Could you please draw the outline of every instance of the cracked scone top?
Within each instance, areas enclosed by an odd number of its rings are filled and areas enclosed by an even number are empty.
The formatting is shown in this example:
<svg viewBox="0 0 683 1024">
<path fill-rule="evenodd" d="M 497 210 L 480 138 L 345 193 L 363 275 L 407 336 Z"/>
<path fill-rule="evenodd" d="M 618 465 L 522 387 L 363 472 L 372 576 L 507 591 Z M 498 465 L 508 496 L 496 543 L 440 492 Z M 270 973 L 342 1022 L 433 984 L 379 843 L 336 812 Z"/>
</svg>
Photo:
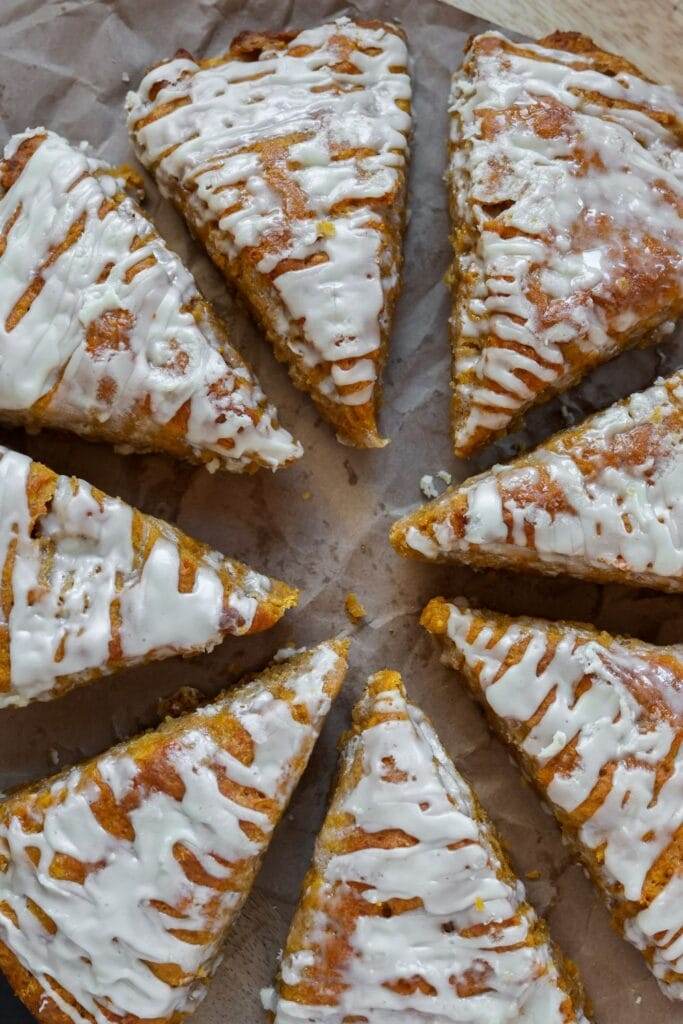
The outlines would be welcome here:
<svg viewBox="0 0 683 1024">
<path fill-rule="evenodd" d="M 536 45 L 511 42 L 491 31 L 472 40 L 462 69 L 454 75 L 451 94 L 451 143 L 448 175 L 454 226 L 453 429 L 456 453 L 464 456 L 512 426 L 525 409 L 576 383 L 589 369 L 652 334 L 654 328 L 670 329 L 683 308 L 683 158 L 680 145 L 683 106 L 673 90 L 647 82 L 636 68 L 575 33 L 557 33 Z"/>
<path fill-rule="evenodd" d="M 457 561 L 479 566 L 532 570 L 548 573 L 564 572 L 581 577 L 674 591 L 683 591 L 683 372 L 678 372 L 549 440 L 529 454 L 458 484 L 443 496 L 397 522 L 392 529 L 391 541 L 401 554 L 438 561 Z"/>
<path fill-rule="evenodd" d="M 509 868 L 495 834 L 469 786 L 457 772 L 423 713 L 407 700 L 399 674 L 385 670 L 370 678 L 367 692 L 354 711 L 353 728 L 342 748 L 338 781 L 289 934 L 275 987 L 261 996 L 275 1024 L 344 1024 L 351 1021 L 382 1024 L 400 1020 L 406 1024 L 517 1024 L 585 1024 L 580 986 L 572 971 L 551 948 L 546 929 L 526 900 L 524 889 Z"/>
<path fill-rule="evenodd" d="M 13 795 L 0 804 L 0 964 L 18 995 L 42 1024 L 179 1023 L 203 998 L 207 983 L 219 961 L 221 941 L 248 894 L 273 831 L 301 775 L 346 670 L 346 643 L 335 639 L 297 655 L 194 713 L 117 747 L 96 759 Z"/>
<path fill-rule="evenodd" d="M 432 600 L 423 613 L 423 625 L 443 641 L 445 662 L 461 670 L 475 697 L 482 703 L 494 727 L 519 757 L 526 772 L 548 802 L 570 842 L 606 898 L 618 930 L 641 951 L 666 996 L 683 1000 L 683 869 L 680 840 L 683 823 L 683 662 L 679 647 L 659 647 L 598 632 L 592 627 L 524 618 L 516 619 L 438 599 Z"/>
<path fill-rule="evenodd" d="M 399 29 L 390 23 L 340 20 L 314 28 L 277 34 L 243 33 L 222 57 L 197 61 L 184 51 L 149 71 L 127 102 L 129 125 L 139 158 L 154 174 L 162 192 L 176 204 L 223 273 L 241 289 L 279 357 L 288 363 L 293 381 L 310 394 L 343 441 L 363 447 L 381 446 L 376 420 L 380 373 L 386 354 L 400 266 L 411 92 L 405 41 Z"/>
<path fill-rule="evenodd" d="M 274 470 L 301 455 L 301 448 L 281 426 L 250 369 L 228 342 L 225 329 L 198 291 L 192 277 L 125 191 L 127 179 L 54 133 L 38 128 L 10 138 L 0 165 L 0 418 L 29 426 L 68 429 L 88 437 L 143 450 L 158 450 L 210 466 L 239 472 L 264 466 Z"/>
<path fill-rule="evenodd" d="M 270 628 L 297 599 L 296 591 L 192 539 L 168 523 L 148 516 L 78 479 L 60 476 L 25 456 L 0 446 L 0 708 L 57 697 L 72 687 L 137 662 L 209 650 L 228 634 L 241 635 Z"/>
</svg>

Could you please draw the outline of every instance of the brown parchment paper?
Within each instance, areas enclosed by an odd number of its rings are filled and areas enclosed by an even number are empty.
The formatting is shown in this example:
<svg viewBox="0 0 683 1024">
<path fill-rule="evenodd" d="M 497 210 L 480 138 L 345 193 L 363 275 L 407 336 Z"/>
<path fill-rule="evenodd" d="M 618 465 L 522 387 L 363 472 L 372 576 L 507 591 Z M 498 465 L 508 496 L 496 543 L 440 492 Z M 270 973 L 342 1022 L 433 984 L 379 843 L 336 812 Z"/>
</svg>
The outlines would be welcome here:
<svg viewBox="0 0 683 1024">
<path fill-rule="evenodd" d="M 247 478 L 210 473 L 157 456 L 125 456 L 65 435 L 1 431 L 0 440 L 63 472 L 79 475 L 216 546 L 302 588 L 301 604 L 276 629 L 256 639 L 228 640 L 211 655 L 189 661 L 173 660 L 107 679 L 52 703 L 0 714 L 0 790 L 50 773 L 158 721 L 158 702 L 185 684 L 212 695 L 243 672 L 262 666 L 283 643 L 306 644 L 347 629 L 353 634 L 351 672 L 288 813 L 274 838 L 258 883 L 227 944 L 224 961 L 196 1018 L 197 1024 L 252 1024 L 263 1019 L 257 994 L 271 979 L 322 816 L 335 758 L 335 745 L 368 673 L 386 665 L 402 670 L 411 694 L 432 717 L 449 752 L 474 784 L 508 845 L 519 874 L 539 869 L 542 878 L 526 883 L 531 899 L 549 920 L 553 936 L 579 965 L 601 1024 L 682 1024 L 683 1010 L 664 999 L 637 952 L 612 933 L 605 908 L 561 845 L 558 832 L 497 741 L 490 739 L 482 719 L 417 623 L 418 611 L 433 594 L 460 595 L 507 612 L 579 618 L 658 642 L 683 640 L 681 599 L 621 588 L 425 566 L 401 561 L 387 544 L 389 523 L 421 499 L 419 478 L 446 469 L 459 480 L 644 385 L 681 364 L 683 342 L 628 354 L 598 371 L 581 389 L 529 415 L 524 431 L 487 451 L 469 466 L 454 460 L 448 444 L 448 295 L 442 280 L 449 257 L 444 171 L 448 74 L 458 65 L 467 36 L 490 26 L 433 0 L 367 0 L 348 6 L 329 0 L 61 0 L 0 0 L 0 115 L 3 138 L 28 126 L 47 125 L 74 140 L 88 139 L 98 154 L 113 162 L 134 161 L 123 118 L 123 98 L 149 65 L 183 47 L 199 55 L 220 53 L 239 30 L 306 26 L 339 13 L 400 19 L 409 35 L 415 90 L 415 120 L 404 285 L 387 373 L 382 427 L 393 443 L 382 451 L 361 453 L 340 446 L 304 396 L 295 391 L 221 279 L 150 181 L 147 208 L 162 234 L 191 266 L 202 288 L 234 325 L 235 340 L 253 362 L 284 423 L 303 440 L 307 453 L 300 464 L 286 471 Z M 364 625 L 353 628 L 346 619 L 342 601 L 355 590 L 369 613 Z M 19 1020 L 19 1009 L 2 1017 L 3 1024 Z"/>
</svg>

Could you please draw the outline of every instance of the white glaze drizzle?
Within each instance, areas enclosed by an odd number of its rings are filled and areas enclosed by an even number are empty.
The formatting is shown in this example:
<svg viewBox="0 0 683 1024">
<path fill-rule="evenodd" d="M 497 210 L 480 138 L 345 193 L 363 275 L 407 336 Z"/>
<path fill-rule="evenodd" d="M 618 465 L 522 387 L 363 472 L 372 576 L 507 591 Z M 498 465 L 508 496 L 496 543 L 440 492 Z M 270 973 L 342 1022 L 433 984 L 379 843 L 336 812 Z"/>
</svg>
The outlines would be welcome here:
<svg viewBox="0 0 683 1024">
<path fill-rule="evenodd" d="M 308 1006 L 280 996 L 270 989 L 261 995 L 276 1024 L 339 1024 L 350 1019 L 376 1024 L 392 1024 L 399 1019 L 407 1024 L 504 1024 L 523 1020 L 531 1024 L 559 1024 L 567 1019 L 561 1007 L 566 996 L 557 983 L 557 972 L 547 943 L 534 945 L 530 934 L 536 920 L 520 881 L 512 884 L 500 877 L 501 865 L 483 823 L 477 820 L 471 790 L 453 766 L 426 717 L 396 689 L 366 698 L 363 713 L 401 716 L 364 729 L 350 740 L 342 755 L 342 770 L 353 771 L 360 761 L 363 773 L 351 790 L 333 801 L 331 815 L 351 815 L 352 826 L 368 833 L 397 829 L 416 840 L 415 845 L 386 849 L 371 847 L 340 854 L 326 852 L 324 833 L 315 859 L 322 872 L 322 894 L 317 893 L 314 932 L 304 937 L 304 947 L 283 958 L 281 973 L 286 985 L 305 981 L 306 971 L 324 951 L 325 931 L 337 933 L 333 919 L 325 916 L 324 900 L 334 916 L 334 893 L 353 883 L 367 886 L 355 895 L 371 904 L 420 898 L 424 906 L 388 917 L 359 914 L 349 936 L 350 956 L 340 967 L 343 989 L 335 1005 Z M 406 995 L 387 987 L 393 982 L 420 979 L 432 988 L 428 995 L 420 988 Z M 457 985 L 485 978 L 484 990 L 475 995 L 458 994 Z M 468 936 L 465 931 L 481 925 L 494 926 L 487 932 Z"/>
<path fill-rule="evenodd" d="M 179 558 L 176 534 L 169 528 L 156 540 L 142 568 L 134 563 L 132 507 L 108 495 L 99 501 L 86 481 L 60 476 L 57 480 L 55 493 L 48 511 L 32 532 L 26 491 L 31 459 L 0 446 L 0 567 L 4 567 L 17 542 L 11 576 L 11 608 L 7 622 L 10 656 L 10 690 L 0 692 L 0 708 L 24 704 L 31 700 L 48 699 L 57 694 L 59 678 L 107 670 L 110 642 L 113 638 L 112 603 L 118 598 L 121 621 L 119 631 L 123 658 L 129 663 L 147 657 L 209 649 L 221 641 L 226 630 L 239 634 L 249 630 L 260 601 L 266 598 L 272 586 L 268 578 L 250 570 L 238 584 L 235 564 L 216 552 L 209 552 L 200 561 L 193 589 L 179 593 Z M 218 572 L 226 572 L 234 586 L 228 596 Z"/>
<path fill-rule="evenodd" d="M 535 558 L 564 571 L 616 570 L 641 576 L 652 586 L 683 587 L 683 373 L 678 373 L 588 419 L 579 436 L 571 435 L 571 443 L 564 444 L 562 434 L 520 461 L 519 465 L 496 465 L 489 472 L 464 483 L 432 506 L 434 514 L 425 529 L 411 524 L 406 531 L 406 544 L 429 559 L 464 556 L 478 549 L 507 564 Z M 638 433 L 652 427 L 655 440 L 635 464 L 628 450 L 638 445 Z M 466 497 L 465 529 L 455 529 L 450 516 L 453 505 Z M 559 496 L 562 507 L 552 507 Z"/>
<path fill-rule="evenodd" d="M 683 983 L 666 979 L 667 971 L 683 972 L 683 914 L 681 865 L 651 903 L 644 895 L 645 878 L 683 825 L 683 752 L 677 751 L 662 784 L 656 791 L 656 772 L 673 750 L 683 719 L 683 666 L 678 648 L 659 649 L 644 643 L 638 651 L 616 640 L 607 643 L 585 630 L 564 626 L 552 658 L 540 672 L 538 668 L 548 649 L 548 625 L 540 621 L 512 621 L 499 639 L 494 618 L 450 604 L 447 633 L 470 677 L 475 679 L 481 696 L 494 715 L 515 727 L 527 722 L 552 692 L 550 705 L 519 746 L 541 768 L 574 741 L 576 754 L 555 773 L 546 792 L 552 809 L 571 814 L 588 799 L 607 765 L 615 764 L 611 786 L 578 831 L 578 839 L 590 851 L 603 847 L 598 870 L 614 904 L 643 901 L 645 907 L 627 920 L 624 931 L 629 940 L 652 955 L 651 969 L 668 998 L 683 999 Z M 520 652 L 514 664 L 502 668 L 512 647 Z M 591 686 L 576 698 L 576 685 L 587 679 Z M 664 654 L 671 658 L 666 666 L 656 659 Z M 474 624 L 484 627 L 470 640 Z M 636 695 L 641 686 L 648 704 Z"/>
<path fill-rule="evenodd" d="M 659 281 L 675 281 L 679 295 L 683 281 L 683 222 L 674 205 L 683 201 L 683 160 L 675 134 L 654 119 L 658 111 L 682 120 L 683 108 L 673 90 L 653 85 L 625 72 L 612 77 L 594 70 L 592 57 L 520 44 L 540 59 L 503 49 L 484 50 L 485 42 L 503 39 L 493 32 L 475 40 L 472 74 L 456 72 L 451 91 L 451 139 L 454 147 L 448 173 L 460 219 L 478 239 L 473 250 L 456 256 L 456 273 L 467 276 L 466 298 L 453 325 L 463 340 L 485 339 L 483 348 L 455 358 L 454 375 L 456 394 L 463 404 L 462 420 L 456 424 L 456 444 L 466 449 L 478 430 L 495 431 L 503 428 L 541 392 L 569 386 L 572 371 L 564 348 L 568 342 L 578 345 L 584 358 L 600 362 L 619 351 L 619 334 L 637 329 L 642 307 L 667 320 L 667 302 L 650 309 Z M 645 266 L 646 237 L 657 239 L 670 253 L 670 266 Z M 650 274 L 648 297 L 629 288 L 628 266 Z M 552 308 L 552 315 L 541 321 L 540 303 L 529 294 L 532 283 Z M 607 106 L 609 100 L 644 105 L 643 111 Z M 549 110 L 543 129 L 538 131 L 533 117 L 541 117 Z M 532 388 L 519 374 L 529 372 L 536 381 Z M 507 204 L 497 216 L 488 206 Z"/>
<path fill-rule="evenodd" d="M 285 259 L 305 260 L 317 253 L 326 260 L 280 273 L 273 280 L 282 307 L 272 328 L 284 337 L 293 356 L 309 368 L 332 363 L 319 388 L 333 402 L 356 405 L 370 401 L 375 386 L 377 354 L 388 292 L 395 288 L 398 269 L 396 255 L 380 251 L 381 238 L 372 204 L 395 191 L 405 163 L 410 116 L 396 104 L 411 97 L 406 45 L 399 35 L 382 27 L 365 27 L 342 17 L 335 22 L 301 32 L 282 50 L 263 50 L 257 61 L 234 58 L 205 69 L 183 56 L 152 69 L 127 99 L 129 124 L 140 159 L 153 170 L 163 194 L 185 187 L 189 218 L 198 225 L 215 224 L 220 232 L 220 247 L 230 259 L 245 249 L 266 244 L 257 269 L 268 275 Z M 278 161 L 299 198 L 298 206 L 269 180 L 268 168 Z M 286 161 L 274 154 L 262 157 L 255 145 L 295 134 L 296 140 L 287 144 Z M 143 127 L 135 126 L 162 104 L 187 101 Z M 347 57 L 339 47 L 340 37 L 360 46 Z M 354 72 L 334 67 L 345 59 L 353 61 Z M 350 392 L 342 387 L 360 382 L 367 386 Z M 346 150 L 363 150 L 361 155 L 340 156 Z M 341 367 L 340 360 L 355 360 L 351 367 Z M 389 212 L 399 223 L 399 210 Z"/>
<path fill-rule="evenodd" d="M 113 1014 L 133 1020 L 162 1020 L 192 1011 L 205 994 L 206 981 L 217 965 L 221 937 L 236 915 L 248 892 L 229 884 L 225 891 L 191 880 L 174 854 L 177 843 L 190 850 L 206 873 L 218 881 L 230 878 L 235 864 L 240 878 L 239 862 L 257 862 L 269 842 L 273 825 L 268 815 L 227 797 L 218 786 L 221 779 L 258 791 L 282 812 L 299 778 L 332 701 L 325 688 L 331 673 L 340 668 L 340 657 L 330 644 L 313 649 L 285 679 L 291 703 L 306 709 L 307 721 L 292 715 L 289 701 L 278 697 L 269 680 L 259 680 L 190 716 L 183 732 L 170 744 L 164 764 L 182 780 L 184 794 L 180 800 L 148 783 L 140 790 L 138 767 L 125 744 L 96 761 L 99 773 L 118 803 L 133 798 L 128 818 L 135 834 L 132 839 L 116 837 L 102 827 L 91 809 L 101 790 L 77 768 L 45 787 L 53 799 L 46 811 L 28 797 L 29 818 L 40 830 L 27 829 L 15 811 L 23 809 L 21 800 L 10 814 L 0 808 L 0 855 L 10 860 L 6 871 L 0 871 L 0 937 L 73 1024 L 86 1024 L 85 1016 L 69 1004 L 49 979 L 54 979 L 99 1024 L 110 1024 Z M 253 743 L 253 758 L 245 764 L 223 749 L 206 726 L 223 716 L 237 721 Z M 84 883 L 52 877 L 49 866 L 59 853 L 74 858 L 90 868 Z M 146 964 L 179 965 L 188 980 L 175 988 L 153 972 Z M 51 936 L 29 908 L 30 899 L 57 925 Z M 191 942 L 172 934 L 172 930 L 213 933 L 211 941 Z M 249 838 L 241 823 L 251 823 L 263 832 L 263 839 Z M 18 917 L 18 928 L 3 908 L 4 903 Z M 31 847 L 40 854 L 36 865 L 26 853 Z M 181 912 L 178 917 L 165 913 L 158 903 Z"/>
<path fill-rule="evenodd" d="M 228 350 L 206 317 L 200 324 L 187 309 L 200 298 L 193 278 L 159 237 L 149 237 L 153 227 L 129 197 L 102 216 L 103 203 L 126 186 L 102 164 L 54 133 L 38 128 L 13 137 L 5 148 L 5 159 L 12 158 L 27 139 L 46 135 L 0 203 L 0 231 L 6 234 L 7 246 L 0 258 L 0 412 L 9 418 L 33 417 L 39 423 L 126 442 L 143 448 L 155 445 L 155 435 L 189 402 L 189 415 L 181 438 L 196 458 L 216 458 L 222 467 L 239 471 L 259 463 L 274 469 L 303 453 L 287 431 L 277 426 L 275 410 L 268 405 L 256 379 L 234 350 Z M 45 284 L 17 325 L 8 330 L 8 316 L 37 275 Z M 123 325 L 106 346 L 94 347 L 90 337 L 117 316 Z M 42 266 L 52 251 L 83 218 L 82 233 L 49 267 Z M 128 280 L 126 275 L 145 259 L 151 263 Z M 35 411 L 35 403 L 49 394 L 48 407 Z"/>
</svg>

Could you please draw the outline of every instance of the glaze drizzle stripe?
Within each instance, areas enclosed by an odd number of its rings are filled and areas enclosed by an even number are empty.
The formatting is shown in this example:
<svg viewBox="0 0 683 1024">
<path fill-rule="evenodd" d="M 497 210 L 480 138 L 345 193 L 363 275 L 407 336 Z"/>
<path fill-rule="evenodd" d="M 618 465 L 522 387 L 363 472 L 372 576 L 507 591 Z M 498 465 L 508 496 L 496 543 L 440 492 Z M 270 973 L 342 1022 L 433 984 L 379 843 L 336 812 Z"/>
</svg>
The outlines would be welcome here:
<svg viewBox="0 0 683 1024">
<path fill-rule="evenodd" d="M 144 449 L 155 448 L 238 472 L 262 465 L 274 469 L 301 455 L 301 448 L 282 427 L 250 370 L 221 333 L 222 328 L 197 290 L 194 280 L 125 191 L 126 180 L 56 134 L 40 128 L 13 137 L 6 146 L 0 176 L 4 189 L 0 201 L 0 412 L 7 420 L 59 427 Z"/>
<path fill-rule="evenodd" d="M 607 898 L 620 931 L 644 954 L 664 993 L 672 999 L 683 999 L 683 915 L 679 835 L 683 822 L 683 754 L 680 746 L 683 735 L 683 664 L 678 647 L 656 647 L 639 641 L 614 638 L 587 627 L 528 619 L 515 619 L 435 599 L 423 612 L 423 625 L 444 640 L 446 662 L 462 669 L 476 697 L 481 700 L 506 739 L 520 753 L 526 770 L 536 782 Z"/>
<path fill-rule="evenodd" d="M 72 1024 L 178 1020 L 196 1007 L 217 964 L 221 940 L 246 898 L 271 834 L 299 779 L 345 671 L 346 644 L 335 640 L 300 654 L 202 709 L 14 797 L 0 805 L 0 940 L 43 989 L 34 1011 L 40 1020 L 53 1003 Z"/>
<path fill-rule="evenodd" d="M 405 553 L 414 552 L 429 559 L 480 560 L 493 564 L 618 578 L 628 583 L 679 591 L 683 586 L 683 373 L 678 373 L 588 419 L 584 424 L 559 434 L 534 451 L 508 465 L 500 465 L 451 489 L 445 496 L 395 524 L 392 539 Z"/>
<path fill-rule="evenodd" d="M 239 635 L 273 624 L 296 598 L 292 590 L 190 539 L 170 525 L 137 512 L 120 500 L 97 491 L 84 481 L 57 475 L 25 456 L 0 446 L 0 565 L 3 615 L 0 624 L 0 708 L 55 697 L 70 687 L 139 660 L 212 649 L 228 633 Z"/>
<path fill-rule="evenodd" d="M 155 175 L 163 193 L 174 199 L 202 238 L 210 229 L 221 269 L 231 273 L 253 302 L 251 274 L 260 274 L 260 287 L 270 287 L 269 309 L 258 303 L 257 312 L 270 331 L 284 339 L 288 355 L 328 401 L 356 407 L 373 401 L 382 343 L 396 290 L 400 256 L 396 243 L 403 203 L 411 89 L 404 40 L 393 25 L 355 23 L 345 18 L 286 38 L 256 36 L 252 53 L 248 36 L 238 38 L 223 59 L 199 62 L 182 55 L 151 70 L 127 100 L 129 125 L 140 159 Z M 250 262 L 248 271 L 238 263 L 242 254 Z"/>
<path fill-rule="evenodd" d="M 263 992 L 264 1005 L 272 1012 L 274 1024 L 339 1024 L 350 1019 L 385 1024 L 392 1020 L 438 1024 L 528 1021 L 549 1024 L 585 1022 L 585 1016 L 563 989 L 543 927 L 526 901 L 523 886 L 501 861 L 497 844 L 469 786 L 456 771 L 424 714 L 407 700 L 399 675 L 385 670 L 370 679 L 367 693 L 354 711 L 354 728 L 342 751 L 338 783 L 315 850 L 314 859 L 288 939 L 275 989 Z"/>
<path fill-rule="evenodd" d="M 683 119 L 683 106 L 673 90 L 647 83 L 628 65 L 575 34 L 558 34 L 558 49 L 513 43 L 493 32 L 476 37 L 452 83 L 449 179 L 455 224 L 454 391 L 454 438 L 456 450 L 464 456 L 507 427 L 529 406 L 570 385 L 586 371 L 680 313 L 683 306 L 683 161 L 677 131 Z"/>
</svg>

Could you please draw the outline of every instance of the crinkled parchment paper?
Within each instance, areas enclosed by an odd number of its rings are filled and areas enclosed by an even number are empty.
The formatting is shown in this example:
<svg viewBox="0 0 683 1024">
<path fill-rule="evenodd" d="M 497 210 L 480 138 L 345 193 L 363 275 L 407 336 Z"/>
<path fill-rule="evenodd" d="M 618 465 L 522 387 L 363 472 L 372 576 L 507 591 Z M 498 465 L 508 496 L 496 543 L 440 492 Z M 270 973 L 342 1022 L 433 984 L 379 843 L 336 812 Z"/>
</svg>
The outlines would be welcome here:
<svg viewBox="0 0 683 1024">
<path fill-rule="evenodd" d="M 442 279 L 449 258 L 444 169 L 448 80 L 469 35 L 488 26 L 433 0 L 366 0 L 348 8 L 330 0 L 259 0 L 211 2 L 207 0 L 2 0 L 0 7 L 0 116 L 4 136 L 37 124 L 54 128 L 75 141 L 86 139 L 112 163 L 133 159 L 122 116 L 124 95 L 150 65 L 182 46 L 199 55 L 220 53 L 241 29 L 304 26 L 343 12 L 401 20 L 409 36 L 415 85 L 415 121 L 405 279 L 388 368 L 382 426 L 393 443 L 382 451 L 361 453 L 339 446 L 307 399 L 291 388 L 285 373 L 176 216 L 149 182 L 148 210 L 161 232 L 194 270 L 200 285 L 235 326 L 235 340 L 252 361 L 286 424 L 306 445 L 304 461 L 290 470 L 247 478 L 208 472 L 155 456 L 127 456 L 65 436 L 3 431 L 1 440 L 65 473 L 74 473 L 220 548 L 302 588 L 302 603 L 275 630 L 255 639 L 228 640 L 212 654 L 189 661 L 174 660 L 112 677 L 52 703 L 0 715 L 0 788 L 6 788 L 104 750 L 114 742 L 158 721 L 158 701 L 185 684 L 212 695 L 243 672 L 259 667 L 284 643 L 308 644 L 348 628 L 353 634 L 352 669 L 288 813 L 277 832 L 252 896 L 230 937 L 223 961 L 196 1024 L 249 1024 L 262 1020 L 257 991 L 270 981 L 323 812 L 339 736 L 368 673 L 386 665 L 402 670 L 411 694 L 432 717 L 447 748 L 470 779 L 499 827 L 519 874 L 539 870 L 541 879 L 527 883 L 531 900 L 548 917 L 553 936 L 578 963 L 602 1024 L 683 1023 L 683 1010 L 665 1001 L 637 953 L 612 932 L 603 906 L 562 846 L 556 827 L 519 776 L 501 745 L 489 736 L 481 718 L 416 622 L 429 596 L 462 594 L 499 610 L 586 619 L 602 627 L 668 643 L 683 639 L 681 599 L 614 587 L 439 568 L 402 562 L 387 544 L 390 521 L 420 500 L 419 478 L 446 468 L 457 480 L 629 393 L 679 365 L 683 344 L 629 354 L 598 371 L 586 386 L 529 416 L 524 432 L 488 451 L 471 466 L 453 460 L 448 441 L 448 296 Z M 356 592 L 369 613 L 363 626 L 351 627 L 342 607 L 348 591 Z M 12 1024 L 28 1018 L 10 995 L 0 990 L 0 1022 Z"/>
</svg>

